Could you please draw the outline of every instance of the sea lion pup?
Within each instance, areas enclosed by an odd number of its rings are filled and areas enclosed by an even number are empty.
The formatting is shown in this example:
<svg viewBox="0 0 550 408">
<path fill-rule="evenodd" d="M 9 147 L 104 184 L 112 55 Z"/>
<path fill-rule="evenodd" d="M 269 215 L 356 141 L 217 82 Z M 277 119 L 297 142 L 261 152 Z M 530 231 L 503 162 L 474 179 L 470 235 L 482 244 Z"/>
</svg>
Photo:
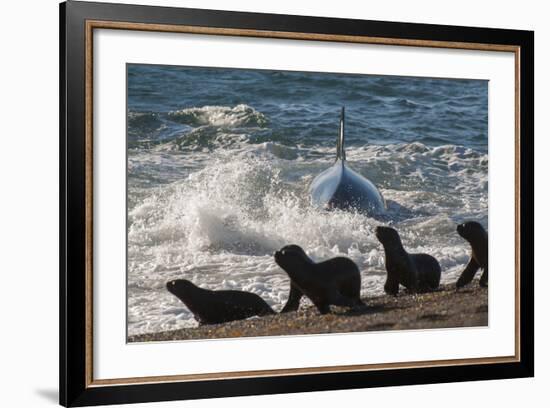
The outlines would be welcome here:
<svg viewBox="0 0 550 408">
<path fill-rule="evenodd" d="M 288 245 L 275 252 L 274 258 L 276 262 L 288 275 L 291 281 L 289 298 L 281 313 L 298 310 L 300 301 L 303 295 L 307 296 L 314 304 L 322 315 L 330 312 L 330 305 L 353 307 L 364 305 L 360 299 L 361 277 L 357 265 L 350 259 L 343 257 L 337 257 L 316 264 L 304 251 L 301 247 L 294 245 Z"/>
<path fill-rule="evenodd" d="M 426 292 L 436 290 L 439 286 L 441 274 L 441 268 L 437 260 L 429 254 L 409 254 L 403 247 L 401 240 L 397 231 L 390 227 L 377 226 L 376 231 L 376 236 L 383 246 L 385 251 L 385 262 L 387 274 L 387 279 L 384 286 L 385 293 L 396 296 L 399 289 L 399 284 L 404 285 L 411 293 L 422 292 Z"/>
<path fill-rule="evenodd" d="M 488 235 L 482 225 L 477 222 L 469 221 L 457 226 L 457 230 L 458 234 L 469 242 L 471 246 L 471 257 L 469 262 L 456 283 L 457 290 L 471 282 L 478 269 L 483 269 L 483 273 L 480 279 L 480 286 L 484 287 L 488 287 Z"/>
<path fill-rule="evenodd" d="M 206 324 L 215 324 L 244 319 L 254 316 L 261 316 L 275 314 L 272 308 L 260 297 L 253 293 L 231 290 L 209 290 L 198 287 L 188 280 L 181 279 L 171 281 L 166 284 L 167 290 L 181 300 L 193 314 L 195 318 L 201 325 Z"/>
</svg>

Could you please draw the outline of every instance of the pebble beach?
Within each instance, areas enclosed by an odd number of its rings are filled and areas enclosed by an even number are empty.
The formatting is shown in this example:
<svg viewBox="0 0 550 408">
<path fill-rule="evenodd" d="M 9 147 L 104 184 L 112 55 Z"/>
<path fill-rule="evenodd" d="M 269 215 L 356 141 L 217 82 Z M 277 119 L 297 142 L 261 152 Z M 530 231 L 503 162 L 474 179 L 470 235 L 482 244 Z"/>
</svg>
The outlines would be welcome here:
<svg viewBox="0 0 550 408">
<path fill-rule="evenodd" d="M 174 341 L 198 339 L 213 339 L 224 338 L 337 333 L 396 330 L 415 330 L 441 328 L 477 327 L 488 325 L 488 289 L 479 287 L 479 280 L 474 280 L 470 285 L 457 291 L 454 285 L 444 285 L 436 292 L 414 295 L 401 291 L 398 296 L 382 295 L 363 299 L 366 307 L 355 310 L 333 307 L 331 314 L 320 315 L 315 307 L 302 305 L 298 312 L 293 312 L 214 325 L 210 325 L 129 336 L 128 342 Z"/>
</svg>

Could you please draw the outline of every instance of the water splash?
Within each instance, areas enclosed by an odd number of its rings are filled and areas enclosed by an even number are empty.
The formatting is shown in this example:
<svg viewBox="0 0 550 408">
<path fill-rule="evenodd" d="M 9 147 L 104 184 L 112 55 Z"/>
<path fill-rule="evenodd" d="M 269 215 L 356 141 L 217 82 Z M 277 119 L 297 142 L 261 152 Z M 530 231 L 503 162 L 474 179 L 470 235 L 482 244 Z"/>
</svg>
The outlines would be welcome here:
<svg viewBox="0 0 550 408">
<path fill-rule="evenodd" d="M 311 149 L 284 147 L 284 155 L 271 145 L 244 145 L 229 152 L 225 149 L 205 156 L 204 165 L 174 182 L 153 188 L 134 188 L 132 194 L 143 196 L 129 210 L 128 240 L 129 248 L 129 330 L 131 334 L 184 327 L 195 324 L 191 315 L 179 301 L 164 290 L 165 281 L 177 278 L 186 278 L 211 289 L 230 289 L 249 290 L 261 296 L 276 309 L 282 308 L 288 292 L 288 279 L 273 261 L 272 252 L 289 243 L 301 245 L 314 259 L 320 260 L 339 255 L 348 256 L 358 264 L 362 272 L 364 295 L 381 294 L 385 275 L 382 250 L 373 233 L 378 222 L 360 214 L 340 211 L 327 212 L 310 206 L 307 188 L 313 174 L 331 163 L 333 153 L 320 148 Z M 349 160 L 358 168 L 378 180 L 401 180 L 398 186 L 390 184 L 382 188 L 384 196 L 396 204 L 393 216 L 387 221 L 398 229 L 408 252 L 426 252 L 436 256 L 442 265 L 444 281 L 453 281 L 468 257 L 469 250 L 466 243 L 454 232 L 459 218 L 480 218 L 486 223 L 487 202 L 478 198 L 487 196 L 486 186 L 474 180 L 486 180 L 487 156 L 459 146 L 426 147 L 420 143 L 349 148 Z M 186 155 L 172 155 L 164 158 L 175 163 L 186 160 Z M 451 181 L 443 192 L 437 185 L 439 176 Z M 174 164 L 165 168 L 181 173 L 181 168 Z M 408 216 L 400 218 L 400 213 L 406 209 Z"/>
</svg>

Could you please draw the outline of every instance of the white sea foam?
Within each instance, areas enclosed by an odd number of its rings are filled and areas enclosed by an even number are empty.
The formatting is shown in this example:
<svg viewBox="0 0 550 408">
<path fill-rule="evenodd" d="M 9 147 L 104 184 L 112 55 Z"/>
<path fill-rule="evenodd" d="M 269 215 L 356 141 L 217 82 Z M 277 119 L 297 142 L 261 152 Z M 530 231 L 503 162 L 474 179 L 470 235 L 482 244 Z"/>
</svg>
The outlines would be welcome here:
<svg viewBox="0 0 550 408">
<path fill-rule="evenodd" d="M 194 168 L 186 154 L 166 155 L 162 152 L 130 155 L 130 172 L 145 166 L 140 177 L 155 177 L 146 171 L 148 163 L 162 164 L 165 180 L 174 180 L 152 188 L 139 183 L 130 186 L 128 237 L 128 334 L 165 330 L 197 325 L 189 311 L 180 301 L 165 290 L 165 283 L 171 279 L 186 278 L 205 288 L 246 290 L 258 294 L 278 311 L 287 299 L 289 282 L 287 276 L 273 261 L 272 252 L 289 243 L 301 245 L 316 261 L 342 254 L 353 259 L 362 270 L 362 296 L 381 294 L 385 275 L 383 249 L 372 233 L 379 222 L 359 214 L 340 211 L 327 212 L 310 207 L 307 189 L 312 175 L 331 164 L 333 151 L 311 150 L 263 143 L 259 145 L 246 144 L 230 151 L 223 149 L 199 158 L 193 154 Z M 380 185 L 384 195 L 390 203 L 390 218 L 386 221 L 397 228 L 408 252 L 429 252 L 441 262 L 444 282 L 452 282 L 468 259 L 469 247 L 455 232 L 456 223 L 466 218 L 474 218 L 486 223 L 487 205 L 487 156 L 458 146 L 427 147 L 419 143 L 382 146 L 369 146 L 347 149 L 349 163 Z"/>
<path fill-rule="evenodd" d="M 253 108 L 245 104 L 240 104 L 233 107 L 227 106 L 207 106 L 188 108 L 169 112 L 169 117 L 174 120 L 187 124 L 202 126 L 203 125 L 209 125 L 219 127 L 240 127 L 253 126 L 261 127 L 267 124 L 267 119 L 264 115 Z"/>
</svg>

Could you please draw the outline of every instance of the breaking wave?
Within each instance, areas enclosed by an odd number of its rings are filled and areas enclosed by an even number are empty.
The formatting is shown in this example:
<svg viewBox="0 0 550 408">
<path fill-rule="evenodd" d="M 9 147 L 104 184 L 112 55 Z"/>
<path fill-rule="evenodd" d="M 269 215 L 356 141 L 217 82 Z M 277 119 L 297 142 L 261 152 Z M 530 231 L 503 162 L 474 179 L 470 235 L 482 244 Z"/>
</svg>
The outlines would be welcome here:
<svg viewBox="0 0 550 408">
<path fill-rule="evenodd" d="M 177 122 L 194 126 L 201 126 L 208 125 L 220 127 L 264 127 L 268 124 L 268 120 L 264 115 L 253 108 L 244 104 L 240 104 L 233 107 L 223 106 L 208 106 L 188 108 L 169 112 L 168 117 Z"/>
<path fill-rule="evenodd" d="M 229 154 L 223 149 L 218 156 L 210 154 L 208 164 L 182 179 L 151 190 L 129 210 L 128 242 L 130 263 L 129 288 L 133 293 L 128 302 L 133 316 L 143 316 L 131 325 L 131 333 L 172 329 L 196 324 L 191 315 L 173 296 L 164 291 L 164 283 L 170 279 L 187 278 L 202 286 L 214 289 L 238 289 L 251 291 L 261 296 L 277 310 L 282 307 L 288 293 L 288 279 L 273 261 L 272 255 L 275 250 L 289 243 L 301 245 L 314 259 L 320 260 L 339 255 L 349 256 L 362 270 L 364 295 L 381 294 L 384 276 L 383 250 L 372 233 L 379 222 L 358 213 L 339 211 L 326 212 L 310 206 L 307 190 L 313 175 L 332 163 L 331 152 L 323 149 L 285 148 L 282 155 L 273 144 L 251 145 Z M 456 223 L 470 217 L 486 222 L 487 200 L 487 156 L 463 147 L 452 145 L 430 148 L 420 143 L 368 146 L 348 149 L 348 162 L 381 186 L 384 197 L 396 205 L 387 222 L 397 227 L 409 252 L 426 252 L 436 256 L 442 265 L 444 281 L 453 281 L 468 257 L 469 249 L 455 232 Z M 435 180 L 440 177 L 447 178 L 448 191 L 443 193 Z M 400 180 L 397 186 L 382 180 Z M 399 217 L 404 210 L 408 216 Z M 176 163 L 179 156 L 171 156 Z"/>
</svg>

